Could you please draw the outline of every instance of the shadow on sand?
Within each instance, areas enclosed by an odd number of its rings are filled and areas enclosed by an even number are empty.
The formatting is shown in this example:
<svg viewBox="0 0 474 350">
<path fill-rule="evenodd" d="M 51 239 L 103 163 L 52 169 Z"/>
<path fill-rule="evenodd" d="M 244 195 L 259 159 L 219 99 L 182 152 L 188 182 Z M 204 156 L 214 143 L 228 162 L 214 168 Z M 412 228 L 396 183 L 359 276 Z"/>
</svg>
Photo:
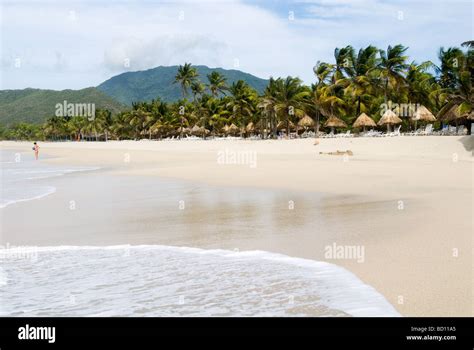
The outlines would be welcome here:
<svg viewBox="0 0 474 350">
<path fill-rule="evenodd" d="M 474 135 L 467 135 L 469 136 L 464 136 L 458 140 L 463 144 L 463 145 L 466 150 L 471 152 L 474 157 Z"/>
</svg>

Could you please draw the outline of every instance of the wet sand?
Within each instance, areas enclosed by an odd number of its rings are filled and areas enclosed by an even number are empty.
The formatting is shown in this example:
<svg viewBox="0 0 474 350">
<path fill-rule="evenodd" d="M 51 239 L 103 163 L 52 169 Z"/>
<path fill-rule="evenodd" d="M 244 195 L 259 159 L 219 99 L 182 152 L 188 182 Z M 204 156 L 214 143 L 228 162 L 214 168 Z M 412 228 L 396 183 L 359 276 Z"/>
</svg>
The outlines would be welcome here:
<svg viewBox="0 0 474 350">
<path fill-rule="evenodd" d="M 472 154 L 457 137 L 401 137 L 401 138 L 320 140 L 320 145 L 314 147 L 313 140 L 279 141 L 212 141 L 76 143 L 42 143 L 42 152 L 52 157 L 48 162 L 103 167 L 99 171 L 68 175 L 55 179 L 56 193 L 37 201 L 25 202 L 2 209 L 2 244 L 65 245 L 158 244 L 246 250 L 264 250 L 298 257 L 327 261 L 345 267 L 383 294 L 403 316 L 473 316 L 473 231 Z M 257 156 L 257 166 L 220 164 L 216 160 L 217 151 L 253 151 Z M 364 247 L 364 262 L 353 259 L 326 259 L 325 247 L 332 244 Z M 332 151 L 351 149 L 355 156 L 348 158 L 320 155 L 320 151 Z M 2 147 L 28 151 L 30 144 L 2 142 Z"/>
</svg>

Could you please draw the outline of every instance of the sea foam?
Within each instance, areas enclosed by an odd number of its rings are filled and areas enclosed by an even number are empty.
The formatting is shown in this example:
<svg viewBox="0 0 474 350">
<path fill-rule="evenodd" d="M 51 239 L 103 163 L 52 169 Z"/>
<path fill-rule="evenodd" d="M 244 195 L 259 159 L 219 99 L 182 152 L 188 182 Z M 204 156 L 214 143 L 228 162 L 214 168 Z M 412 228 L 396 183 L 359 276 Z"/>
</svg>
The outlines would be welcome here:
<svg viewBox="0 0 474 350">
<path fill-rule="evenodd" d="M 21 248 L 24 255 L 29 248 L 36 253 L 37 259 L 4 259 L 2 265 L 9 277 L 9 282 L 0 289 L 4 300 L 3 316 L 344 316 L 399 316 L 398 312 L 375 289 L 359 280 L 354 274 L 338 266 L 329 263 L 291 257 L 263 251 L 235 251 L 154 245 L 130 246 L 129 245 L 100 247 L 94 246 L 66 246 Z"/>
</svg>

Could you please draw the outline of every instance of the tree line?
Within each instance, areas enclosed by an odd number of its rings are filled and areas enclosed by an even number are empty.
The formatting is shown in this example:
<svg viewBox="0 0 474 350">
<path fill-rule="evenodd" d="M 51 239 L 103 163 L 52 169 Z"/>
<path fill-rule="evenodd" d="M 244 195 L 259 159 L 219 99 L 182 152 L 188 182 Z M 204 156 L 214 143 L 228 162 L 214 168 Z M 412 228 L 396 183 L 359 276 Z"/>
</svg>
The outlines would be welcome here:
<svg viewBox="0 0 474 350">
<path fill-rule="evenodd" d="M 22 123 L 8 127 L 0 127 L 0 137 L 4 139 L 59 140 L 159 139 L 172 136 L 179 137 L 192 133 L 207 136 L 233 133 L 244 137 L 253 133 L 263 134 L 267 137 L 275 137 L 279 129 L 290 130 L 306 115 L 314 121 L 314 131 L 318 133 L 327 117 L 336 116 L 351 125 L 361 113 L 365 113 L 377 121 L 380 117 L 381 106 L 395 104 L 413 104 L 426 106 L 438 119 L 437 124 L 452 122 L 466 124 L 469 131 L 473 110 L 473 80 L 474 58 L 473 41 L 468 41 L 460 47 L 440 48 L 438 54 L 439 63 L 410 61 L 406 53 L 408 48 L 402 45 L 389 46 L 385 50 L 370 46 L 357 50 L 350 45 L 334 50 L 334 63 L 317 62 L 313 69 L 315 81 L 311 86 L 305 85 L 298 77 L 271 78 L 262 95 L 242 80 L 229 84 L 223 75 L 215 71 L 205 77 L 199 77 L 197 70 L 188 62 L 178 68 L 174 82 L 180 86 L 182 96 L 180 100 L 170 103 L 157 98 L 148 102 L 135 102 L 129 110 L 113 115 L 108 110 L 97 110 L 94 118 L 75 116 L 52 116 L 42 125 Z M 410 118 L 404 118 L 402 127 L 405 131 L 414 127 Z M 447 120 L 446 115 L 454 110 L 458 118 Z"/>
</svg>

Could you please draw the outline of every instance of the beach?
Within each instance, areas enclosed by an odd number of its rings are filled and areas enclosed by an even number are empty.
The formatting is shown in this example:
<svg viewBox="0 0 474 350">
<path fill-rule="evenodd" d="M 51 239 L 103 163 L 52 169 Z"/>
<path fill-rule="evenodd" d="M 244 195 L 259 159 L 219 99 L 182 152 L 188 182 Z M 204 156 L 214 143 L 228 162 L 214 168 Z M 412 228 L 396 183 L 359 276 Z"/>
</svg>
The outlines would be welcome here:
<svg viewBox="0 0 474 350">
<path fill-rule="evenodd" d="M 1 209 L 1 245 L 70 246 L 157 245 L 233 251 L 261 251 L 334 264 L 349 271 L 377 291 L 403 316 L 474 316 L 473 201 L 473 136 L 402 137 L 319 139 L 317 146 L 314 139 L 280 140 L 213 140 L 74 142 L 40 142 L 40 162 L 52 166 L 77 168 L 54 179 L 55 192 L 38 199 L 11 204 Z M 31 154 L 31 142 L 1 141 L 1 150 Z M 353 247 L 358 256 L 328 256 L 328 250 L 337 251 L 337 247 Z M 350 150 L 353 155 L 331 155 L 325 153 Z M 38 180 L 47 185 L 52 179 Z"/>
</svg>

